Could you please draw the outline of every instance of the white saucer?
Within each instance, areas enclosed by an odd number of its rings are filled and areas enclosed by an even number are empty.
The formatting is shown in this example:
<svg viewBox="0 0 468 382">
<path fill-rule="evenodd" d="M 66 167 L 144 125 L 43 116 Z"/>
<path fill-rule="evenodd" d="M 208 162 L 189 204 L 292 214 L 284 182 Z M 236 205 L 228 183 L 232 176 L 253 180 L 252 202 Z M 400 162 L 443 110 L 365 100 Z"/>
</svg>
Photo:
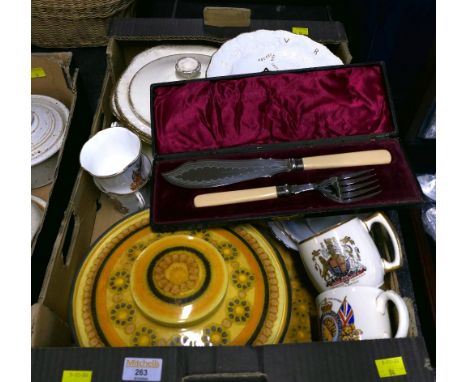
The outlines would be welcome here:
<svg viewBox="0 0 468 382">
<path fill-rule="evenodd" d="M 262 72 L 265 71 L 288 70 L 304 68 L 337 65 L 343 65 L 341 59 L 336 56 L 325 46 L 307 37 L 282 30 L 271 31 L 267 30 L 259 30 L 254 32 L 244 33 L 224 43 L 213 56 L 205 76 L 211 77 Z"/>
<path fill-rule="evenodd" d="M 54 98 L 42 95 L 31 95 L 31 166 L 37 165 L 50 157 L 60 150 L 64 139 L 66 125 L 68 120 L 69 112 L 68 108 L 62 103 Z"/>
</svg>

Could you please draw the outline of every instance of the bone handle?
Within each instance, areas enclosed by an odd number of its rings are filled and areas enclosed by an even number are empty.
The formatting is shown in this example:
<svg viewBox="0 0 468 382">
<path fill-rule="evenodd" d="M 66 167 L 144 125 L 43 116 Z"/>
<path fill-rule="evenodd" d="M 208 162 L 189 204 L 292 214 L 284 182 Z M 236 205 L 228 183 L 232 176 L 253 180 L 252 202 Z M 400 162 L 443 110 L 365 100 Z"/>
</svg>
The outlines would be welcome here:
<svg viewBox="0 0 468 382">
<path fill-rule="evenodd" d="M 338 154 L 324 155 L 312 157 L 307 157 L 303 158 L 304 170 L 318 169 L 326 169 L 348 167 L 372 165 L 387 164 L 391 162 L 391 155 L 389 151 L 384 149 L 380 149 L 378 150 L 372 150 L 353 152 Z"/>
<path fill-rule="evenodd" d="M 278 198 L 276 186 L 272 186 L 270 187 L 266 187 L 250 189 L 231 191 L 210 193 L 197 195 L 194 199 L 194 203 L 195 207 L 204 207 L 215 206 L 248 202 L 253 201 L 257 201 Z"/>
</svg>

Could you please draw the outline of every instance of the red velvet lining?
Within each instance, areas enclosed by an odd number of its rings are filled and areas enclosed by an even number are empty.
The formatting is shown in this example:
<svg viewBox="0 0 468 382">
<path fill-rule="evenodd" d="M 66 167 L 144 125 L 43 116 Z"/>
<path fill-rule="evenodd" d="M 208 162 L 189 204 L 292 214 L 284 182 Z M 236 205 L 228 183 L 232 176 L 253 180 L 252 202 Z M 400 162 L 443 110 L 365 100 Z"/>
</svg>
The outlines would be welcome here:
<svg viewBox="0 0 468 382">
<path fill-rule="evenodd" d="M 167 182 L 161 174 L 172 169 L 186 161 L 182 160 L 173 160 L 155 161 L 154 168 L 155 187 L 153 188 L 152 211 L 154 224 L 182 224 L 210 223 L 256 219 L 261 217 L 310 215 L 324 212 L 337 213 L 346 209 L 373 208 L 379 208 L 383 206 L 395 206 L 421 202 L 421 193 L 399 143 L 398 139 L 386 139 L 373 142 L 350 143 L 337 145 L 318 146 L 311 148 L 299 147 L 293 150 L 263 152 L 261 157 L 283 158 L 298 157 L 381 148 L 386 148 L 391 152 L 392 161 L 389 165 L 372 166 L 376 171 L 382 191 L 378 196 L 363 201 L 350 204 L 338 204 L 327 199 L 318 192 L 313 191 L 272 200 L 245 203 L 215 207 L 195 208 L 193 204 L 193 198 L 200 193 L 223 191 L 286 184 L 316 182 L 324 179 L 329 176 L 359 169 L 357 168 L 305 171 L 278 174 L 271 178 L 263 178 L 214 189 L 187 189 L 175 186 Z M 257 151 L 249 154 L 217 156 L 215 158 L 259 158 Z"/>
<path fill-rule="evenodd" d="M 381 65 L 355 66 L 285 73 L 277 73 L 225 79 L 208 79 L 154 87 L 153 133 L 156 154 L 166 154 L 232 147 L 348 136 L 390 133 L 394 131 Z"/>
</svg>

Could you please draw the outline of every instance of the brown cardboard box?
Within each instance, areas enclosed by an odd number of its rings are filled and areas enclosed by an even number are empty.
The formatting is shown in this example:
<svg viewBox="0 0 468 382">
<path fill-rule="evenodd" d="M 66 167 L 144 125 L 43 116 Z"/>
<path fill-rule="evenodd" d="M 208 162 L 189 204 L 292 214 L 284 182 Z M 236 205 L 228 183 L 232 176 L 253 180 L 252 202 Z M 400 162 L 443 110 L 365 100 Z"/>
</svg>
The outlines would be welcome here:
<svg viewBox="0 0 468 382">
<path fill-rule="evenodd" d="M 162 381 L 240 380 L 256 381 L 311 380 L 314 376 L 323 381 L 334 380 L 339 376 L 348 381 L 362 381 L 365 375 L 378 379 L 374 359 L 402 356 L 405 362 L 407 375 L 415 380 L 430 380 L 432 373 L 425 363 L 427 358 L 423 339 L 419 337 L 417 327 L 413 325 L 411 337 L 399 340 L 362 341 L 351 344 L 335 344 L 315 343 L 291 345 L 275 345 L 262 347 L 188 348 L 184 347 L 128 348 L 108 348 L 98 349 L 76 348 L 77 344 L 71 341 L 71 328 L 67 323 L 69 319 L 70 298 L 75 276 L 92 243 L 107 229 L 123 217 L 96 188 L 90 175 L 81 170 L 78 174 L 70 202 L 64 216 L 48 267 L 32 323 L 32 367 L 50 380 L 60 378 L 63 370 L 93 370 L 93 381 L 121 380 L 124 357 L 151 357 L 163 359 Z M 133 57 L 143 50 L 157 44 L 167 43 L 167 36 L 115 36 L 111 38 L 107 49 L 108 66 L 91 131 L 92 135 L 109 125 L 114 119 L 111 112 L 110 99 L 115 82 Z M 171 40 L 216 44 L 217 39 L 209 36 L 172 36 Z M 398 290 L 398 279 L 393 275 L 388 281 L 392 289 Z M 178 32 L 176 19 L 171 33 Z M 408 305 L 412 308 L 413 304 L 411 300 Z"/>
<path fill-rule="evenodd" d="M 31 54 L 31 68 L 37 70 L 40 68 L 41 73 L 39 77 L 31 78 L 31 94 L 45 95 L 56 99 L 63 103 L 70 111 L 68 122 L 65 128 L 64 141 L 65 142 L 68 132 L 73 114 L 76 98 L 76 82 L 78 73 L 76 70 L 73 77 L 70 72 L 70 65 L 72 58 L 72 53 L 68 52 L 63 52 L 59 53 L 37 53 Z M 32 168 L 32 178 L 40 168 L 49 174 L 51 182 L 31 190 L 32 194 L 48 202 L 57 178 L 59 165 L 63 154 L 63 143 L 61 149 L 49 159 L 44 162 L 37 165 Z M 32 248 L 31 252 L 33 253 L 39 232 L 42 228 L 42 223 L 46 220 L 47 212 L 47 207 L 39 230 L 32 243 Z M 35 183 L 32 179 L 32 186 L 33 188 Z M 44 170 L 46 165 L 48 170 Z"/>
<path fill-rule="evenodd" d="M 113 206 L 107 197 L 99 192 L 88 173 L 80 170 L 78 174 L 69 205 L 66 211 L 57 237 L 47 269 L 41 291 L 37 302 L 44 305 L 57 315 L 62 322 L 68 322 L 69 297 L 75 275 L 90 245 L 108 228 L 123 217 Z M 158 44 L 172 43 L 176 41 L 191 42 L 219 46 L 224 39 L 211 36 L 179 36 L 170 38 L 163 36 L 115 36 L 110 39 L 107 49 L 107 71 L 104 78 L 101 96 L 98 103 L 91 130 L 91 135 L 108 126 L 116 119 L 112 114 L 110 102 L 112 92 L 117 81 L 133 57 L 142 51 Z M 33 346 L 49 346 L 50 339 L 35 333 Z M 335 44 L 347 44 L 342 39 L 342 35 L 338 34 Z M 179 25 L 175 19 L 172 27 L 173 33 L 179 31 Z M 346 61 L 350 59 L 349 54 L 339 57 Z M 44 319 L 40 313 L 36 317 L 37 321 Z M 134 22 L 127 19 L 126 24 Z M 134 24 L 128 29 L 133 30 Z M 199 24 L 203 27 L 202 19 Z M 121 34 L 125 30 L 119 29 Z M 119 24 L 119 28 L 124 28 Z"/>
</svg>

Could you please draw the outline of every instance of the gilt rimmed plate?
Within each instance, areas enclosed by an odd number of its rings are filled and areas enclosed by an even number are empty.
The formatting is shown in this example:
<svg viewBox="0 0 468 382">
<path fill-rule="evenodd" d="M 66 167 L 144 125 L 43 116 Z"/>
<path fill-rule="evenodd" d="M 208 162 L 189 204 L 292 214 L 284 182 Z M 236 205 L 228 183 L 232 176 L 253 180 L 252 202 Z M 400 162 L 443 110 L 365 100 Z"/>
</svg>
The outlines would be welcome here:
<svg viewBox="0 0 468 382">
<path fill-rule="evenodd" d="M 66 125 L 68 120 L 69 112 L 68 108 L 61 102 L 51 97 L 43 95 L 31 95 L 31 166 L 39 164 L 52 156 L 61 148 L 64 138 Z"/>
<path fill-rule="evenodd" d="M 120 118 L 122 122 L 137 133 L 144 142 L 151 143 L 150 85 L 154 83 L 170 82 L 186 79 L 177 75 L 175 68 L 177 61 L 184 57 L 193 58 L 199 62 L 201 66 L 199 78 L 204 78 L 211 57 L 218 48 L 201 45 L 161 45 L 144 51 L 135 56 L 118 81 L 114 96 L 111 101 L 114 114 Z"/>
<path fill-rule="evenodd" d="M 278 343 L 285 337 L 290 315 L 290 287 L 285 266 L 277 251 L 259 231 L 250 225 L 168 233 L 154 233 L 149 226 L 149 209 L 126 218 L 106 232 L 93 246 L 79 271 L 74 288 L 72 302 L 73 323 L 77 340 L 81 346 L 155 346 L 174 345 L 197 346 L 230 345 L 257 345 Z"/>
<path fill-rule="evenodd" d="M 336 65 L 343 65 L 341 59 L 336 56 L 325 46 L 305 36 L 282 30 L 271 31 L 266 29 L 252 32 L 244 33 L 224 43 L 213 56 L 207 70 L 206 76 L 211 77 L 255 73 L 266 71 L 287 70 Z"/>
</svg>

